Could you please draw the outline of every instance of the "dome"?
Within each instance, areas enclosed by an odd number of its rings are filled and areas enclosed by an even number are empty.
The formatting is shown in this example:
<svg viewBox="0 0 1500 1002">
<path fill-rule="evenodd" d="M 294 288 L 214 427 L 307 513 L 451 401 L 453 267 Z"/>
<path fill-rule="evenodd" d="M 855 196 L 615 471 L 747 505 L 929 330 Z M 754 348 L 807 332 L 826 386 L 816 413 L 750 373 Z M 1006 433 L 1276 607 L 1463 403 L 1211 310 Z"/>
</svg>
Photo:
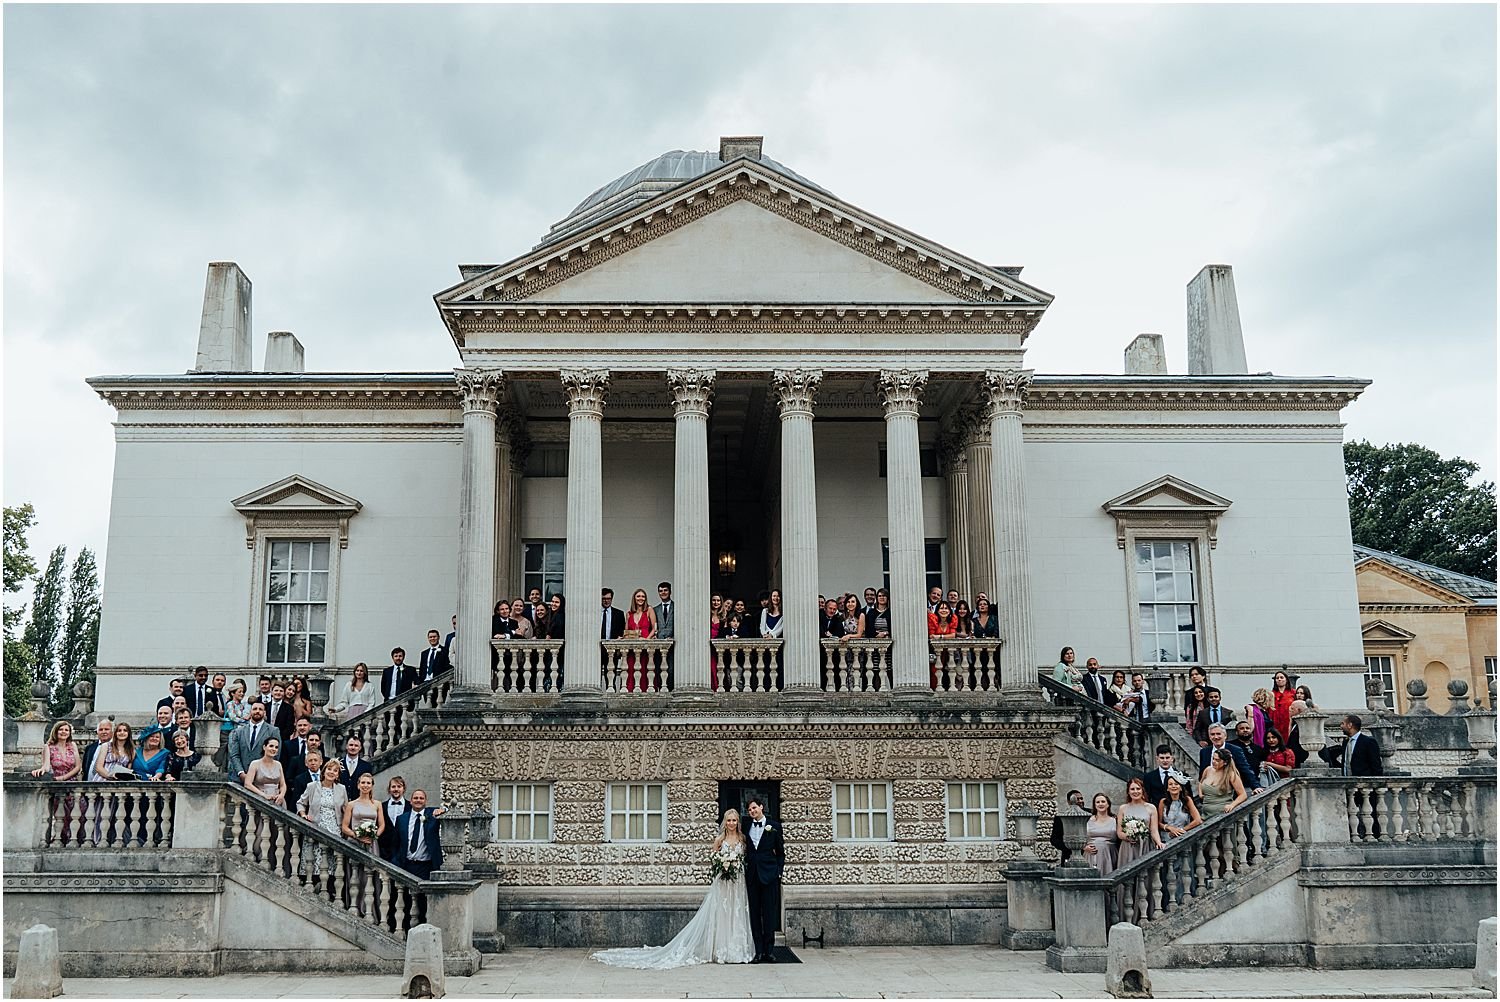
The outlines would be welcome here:
<svg viewBox="0 0 1500 1002">
<path fill-rule="evenodd" d="M 711 172 L 726 163 L 720 154 L 704 151 L 673 150 L 664 153 L 605 184 L 580 202 L 565 218 L 553 226 L 537 247 L 541 247 L 579 231 L 607 217 L 650 200 L 662 192 L 684 182 Z M 827 191 L 779 162 L 758 153 L 758 140 L 752 158 L 789 177 L 822 191 Z"/>
</svg>

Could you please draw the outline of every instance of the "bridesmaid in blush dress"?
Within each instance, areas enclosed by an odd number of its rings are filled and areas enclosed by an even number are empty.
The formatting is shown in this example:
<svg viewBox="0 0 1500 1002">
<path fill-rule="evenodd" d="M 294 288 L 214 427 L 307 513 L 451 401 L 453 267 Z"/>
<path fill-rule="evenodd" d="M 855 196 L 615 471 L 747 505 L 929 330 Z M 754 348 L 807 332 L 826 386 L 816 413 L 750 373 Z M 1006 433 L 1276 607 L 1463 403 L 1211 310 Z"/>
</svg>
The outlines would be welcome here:
<svg viewBox="0 0 1500 1002">
<path fill-rule="evenodd" d="M 1106 876 L 1113 872 L 1116 867 L 1115 859 L 1119 841 L 1117 830 L 1117 821 L 1113 814 L 1111 801 L 1103 792 L 1095 794 L 1092 802 L 1093 811 L 1086 824 L 1086 832 L 1089 840 L 1083 847 L 1084 854 L 1090 864 L 1100 871 L 1101 875 Z"/>
</svg>

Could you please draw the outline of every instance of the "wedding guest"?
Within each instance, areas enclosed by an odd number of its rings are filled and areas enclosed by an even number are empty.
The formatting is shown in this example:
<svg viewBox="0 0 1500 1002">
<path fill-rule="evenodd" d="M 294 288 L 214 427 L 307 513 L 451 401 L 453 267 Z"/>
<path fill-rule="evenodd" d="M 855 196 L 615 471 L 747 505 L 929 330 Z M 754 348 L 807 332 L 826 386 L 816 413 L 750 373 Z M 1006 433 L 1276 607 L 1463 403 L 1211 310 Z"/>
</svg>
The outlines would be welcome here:
<svg viewBox="0 0 1500 1002">
<path fill-rule="evenodd" d="M 727 624 L 724 629 L 722 637 L 726 639 L 737 639 L 745 637 L 743 619 L 739 613 L 731 613 Z"/>
<path fill-rule="evenodd" d="M 1071 855 L 1071 851 L 1067 848 L 1063 835 L 1063 826 L 1058 820 L 1054 819 L 1049 843 L 1060 853 L 1060 862 L 1066 864 Z M 1072 788 L 1066 795 L 1066 803 L 1079 809 L 1086 809 L 1081 791 Z"/>
<path fill-rule="evenodd" d="M 306 679 L 301 676 L 294 676 L 287 688 L 285 698 L 292 707 L 293 711 L 293 725 L 299 719 L 311 719 L 314 708 L 308 692 Z"/>
<path fill-rule="evenodd" d="M 547 639 L 549 609 L 546 604 L 539 603 L 532 608 L 531 622 L 532 621 L 534 639 Z"/>
<path fill-rule="evenodd" d="M 781 591 L 773 589 L 769 593 L 765 607 L 761 610 L 760 623 L 760 636 L 764 639 L 780 639 L 783 635 L 783 616 Z"/>
<path fill-rule="evenodd" d="M 1195 720 L 1192 730 L 1193 737 L 1202 749 L 1210 746 L 1209 731 L 1213 725 L 1227 726 L 1236 719 L 1233 711 L 1221 706 L 1222 694 L 1218 689 L 1207 690 L 1207 704 Z"/>
<path fill-rule="evenodd" d="M 282 765 L 278 759 L 282 742 L 273 736 L 264 742 L 262 756 L 251 763 L 245 775 L 244 782 L 245 787 L 276 805 L 284 807 L 286 803 L 287 786 Z"/>
<path fill-rule="evenodd" d="M 79 778 L 85 781 L 93 780 L 95 759 L 100 752 L 107 749 L 111 742 L 115 723 L 113 719 L 107 717 L 98 721 L 96 725 L 96 735 L 95 740 L 85 747 L 81 757 L 82 774 Z"/>
<path fill-rule="evenodd" d="M 865 610 L 864 617 L 865 626 L 863 636 L 867 639 L 890 639 L 891 614 L 889 604 L 889 593 L 884 587 L 876 590 L 873 606 Z"/>
<path fill-rule="evenodd" d="M 1266 732 L 1265 756 L 1261 772 L 1261 783 L 1268 787 L 1278 780 L 1290 777 L 1298 763 L 1294 751 L 1282 741 L 1280 733 L 1273 728 Z"/>
<path fill-rule="evenodd" d="M 956 623 L 955 637 L 972 639 L 975 635 L 972 611 L 967 601 L 960 599 L 953 606 Z"/>
<path fill-rule="evenodd" d="M 345 754 L 341 761 L 342 780 L 352 800 L 358 796 L 357 782 L 362 775 L 373 775 L 373 768 L 369 760 L 362 757 L 363 743 L 359 736 L 351 735 L 345 741 Z"/>
<path fill-rule="evenodd" d="M 547 639 L 552 640 L 563 640 L 565 636 L 565 603 L 564 596 L 560 593 L 554 593 L 549 600 L 549 607 Z"/>
<path fill-rule="evenodd" d="M 174 719 L 174 712 L 171 706 L 159 704 L 156 709 L 154 722 L 156 727 L 165 730 L 169 730 L 172 728 Z"/>
<path fill-rule="evenodd" d="M 1142 777 L 1145 786 L 1147 802 L 1156 803 L 1165 796 L 1166 781 L 1170 773 L 1175 770 L 1175 757 L 1170 745 L 1163 743 L 1157 745 L 1154 750 L 1157 767 L 1147 770 Z"/>
<path fill-rule="evenodd" d="M 246 682 L 242 679 L 238 679 L 229 687 L 229 694 L 224 706 L 225 710 L 221 727 L 221 746 L 227 746 L 229 736 L 235 728 L 249 720 L 249 701 L 246 696 Z"/>
<path fill-rule="evenodd" d="M 1127 716 L 1143 722 L 1150 718 L 1150 698 L 1143 673 L 1136 672 L 1132 674 L 1130 684 L 1117 708 Z"/>
<path fill-rule="evenodd" d="M 441 868 L 443 857 L 437 818 L 445 811 L 441 808 L 428 809 L 426 791 L 417 788 L 411 795 L 410 809 L 397 820 L 395 840 L 395 863 L 421 880 L 428 880 L 433 870 Z"/>
<path fill-rule="evenodd" d="M 288 774 L 288 803 L 295 805 L 299 804 L 306 789 L 318 781 L 326 761 L 323 753 L 320 749 L 312 748 L 301 759 L 301 768 Z"/>
<path fill-rule="evenodd" d="M 342 831 L 346 838 L 353 840 L 367 851 L 374 853 L 376 841 L 385 829 L 384 815 L 373 796 L 374 775 L 367 772 L 359 776 L 357 784 L 357 796 L 343 807 Z M 374 834 L 361 834 L 361 826 L 368 824 L 375 825 Z"/>
<path fill-rule="evenodd" d="M 928 634 L 931 639 L 952 638 L 955 634 L 957 626 L 951 607 L 945 599 L 939 599 L 935 611 L 928 614 Z M 936 691 L 939 687 L 939 663 L 946 669 L 948 652 L 944 651 L 941 657 L 934 652 L 929 659 L 930 687 Z"/>
<path fill-rule="evenodd" d="M 998 621 L 994 614 L 990 601 L 984 593 L 980 593 L 975 602 L 975 610 L 973 618 L 973 635 L 975 639 L 999 639 Z"/>
<path fill-rule="evenodd" d="M 172 734 L 173 746 L 168 752 L 165 770 L 166 781 L 179 781 L 184 771 L 191 771 L 200 761 L 201 755 L 195 752 L 182 732 Z"/>
<path fill-rule="evenodd" d="M 934 585 L 929 589 L 927 602 L 929 614 L 936 612 L 937 606 L 943 599 L 943 590 L 940 586 Z"/>
<path fill-rule="evenodd" d="M 1231 811 L 1236 807 L 1245 802 L 1247 794 L 1239 771 L 1227 746 L 1212 748 L 1212 756 L 1209 766 L 1203 771 L 1199 785 L 1203 814 L 1211 818 Z"/>
<path fill-rule="evenodd" d="M 1317 708 L 1312 698 L 1310 687 L 1300 684 L 1294 689 L 1295 699 L 1303 701 L 1309 711 Z"/>
<path fill-rule="evenodd" d="M 876 587 L 866 587 L 863 591 L 863 597 L 860 611 L 863 614 L 875 605 L 878 597 L 878 593 Z"/>
<path fill-rule="evenodd" d="M 829 598 L 825 600 L 820 618 L 820 637 L 828 639 L 839 639 L 844 636 L 843 619 L 837 598 Z"/>
<path fill-rule="evenodd" d="M 843 611 L 840 624 L 841 628 L 840 641 L 846 641 L 862 637 L 864 632 L 864 620 L 860 610 L 858 597 L 851 592 L 843 600 Z"/>
<path fill-rule="evenodd" d="M 1244 759 L 1248 764 L 1251 773 L 1259 776 L 1265 755 L 1263 747 L 1255 743 L 1253 739 L 1253 725 L 1248 720 L 1241 720 L 1235 724 L 1234 737 L 1230 739 L 1229 743 L 1237 747 Z M 1262 785 L 1258 779 L 1256 785 Z"/>
<path fill-rule="evenodd" d="M 1207 672 L 1200 666 L 1194 666 L 1189 669 L 1188 676 L 1188 682 L 1189 686 L 1196 685 L 1202 685 L 1206 693 L 1219 690 L 1209 683 Z"/>
<path fill-rule="evenodd" d="M 1259 788 L 1255 770 L 1251 765 L 1240 746 L 1227 740 L 1227 729 L 1221 724 L 1211 724 L 1208 729 L 1209 746 L 1200 750 L 1200 769 L 1206 769 L 1211 766 L 1213 753 L 1222 748 L 1230 755 L 1230 760 L 1234 765 L 1245 789 L 1253 793 Z"/>
<path fill-rule="evenodd" d="M 193 732 L 191 711 L 185 707 L 176 711 L 174 715 L 175 721 L 175 726 L 163 734 L 163 746 L 167 747 L 172 742 L 175 735 L 180 733 L 186 735 L 190 747 L 195 745 Z"/>
<path fill-rule="evenodd" d="M 1116 855 L 1119 845 L 1118 822 L 1114 816 L 1111 802 L 1106 794 L 1099 792 L 1094 795 L 1092 802 L 1092 812 L 1086 823 L 1087 842 L 1083 845 L 1083 852 L 1090 864 L 1100 871 L 1101 876 L 1107 876 L 1116 869 Z"/>
<path fill-rule="evenodd" d="M 524 614 L 525 604 L 521 599 L 517 598 L 510 605 L 510 613 L 513 626 L 512 633 L 514 639 L 523 640 L 535 639 L 535 631 L 531 620 Z"/>
<path fill-rule="evenodd" d="M 637 588 L 632 594 L 630 605 L 626 612 L 624 638 L 629 639 L 649 639 L 655 636 L 657 631 L 656 613 L 650 607 L 645 589 Z M 626 654 L 626 669 L 625 688 L 627 692 L 633 692 L 638 686 L 644 690 L 647 686 L 647 680 L 641 678 L 642 670 L 637 664 L 636 654 L 632 651 Z"/>
<path fill-rule="evenodd" d="M 1184 719 L 1183 726 L 1190 734 L 1194 733 L 1198 716 L 1207 706 L 1207 695 L 1205 687 L 1201 684 L 1195 684 L 1190 687 L 1184 698 Z"/>
<path fill-rule="evenodd" d="M 334 837 L 342 835 L 342 822 L 348 803 L 347 793 L 340 779 L 340 764 L 336 758 L 323 763 L 319 773 L 319 781 L 308 784 L 296 803 L 297 813 L 323 831 Z M 311 853 L 314 879 L 318 879 L 321 873 L 326 872 L 332 860 L 332 850 L 318 844 L 316 853 Z"/>
<path fill-rule="evenodd" d="M 1160 836 L 1158 807 L 1146 802 L 1144 782 L 1138 777 L 1133 777 L 1127 784 L 1126 802 L 1119 808 L 1116 819 L 1119 847 L 1116 857 L 1116 868 L 1121 868 L 1150 852 L 1152 848 L 1160 849 L 1163 844 Z M 1146 830 L 1133 835 L 1126 822 L 1136 820 L 1144 823 Z"/>
<path fill-rule="evenodd" d="M 388 782 L 388 798 L 380 804 L 385 817 L 385 827 L 376 843 L 379 855 L 388 861 L 392 861 L 396 858 L 397 847 L 395 842 L 396 832 L 396 823 L 410 807 L 410 803 L 406 797 L 406 784 L 403 776 L 394 776 Z"/>
<path fill-rule="evenodd" d="M 1076 657 L 1073 647 L 1066 646 L 1061 649 L 1058 663 L 1054 667 L 1052 675 L 1053 680 L 1061 684 L 1067 685 L 1077 691 L 1083 692 L 1082 673 L 1074 667 Z"/>
<path fill-rule="evenodd" d="M 1251 723 L 1251 739 L 1256 748 L 1263 748 L 1266 731 L 1271 724 L 1271 711 L 1274 705 L 1269 689 L 1263 687 L 1253 690 L 1251 702 L 1245 706 L 1245 722 Z"/>
<path fill-rule="evenodd" d="M 1202 818 L 1195 803 L 1187 777 L 1174 769 L 1168 773 L 1164 795 L 1158 802 L 1159 824 L 1164 842 L 1184 836 L 1188 831 L 1201 825 Z"/>
<path fill-rule="evenodd" d="M 1125 708 L 1121 704 L 1129 693 L 1130 689 L 1124 670 L 1115 670 L 1108 688 L 1115 698 L 1111 705 L 1118 712 L 1125 713 Z"/>
<path fill-rule="evenodd" d="M 1299 718 L 1307 714 L 1309 706 L 1303 700 L 1297 699 L 1291 704 L 1290 715 L 1292 721 L 1291 728 L 1286 741 L 1286 745 L 1293 753 L 1296 768 L 1300 768 L 1309 756 L 1309 751 L 1301 744 Z"/>
<path fill-rule="evenodd" d="M 71 722 L 64 720 L 52 724 L 41 754 L 41 765 L 30 774 L 36 778 L 46 773 L 55 781 L 68 781 L 78 778 L 83 766 L 72 739 L 73 729 Z"/>
<path fill-rule="evenodd" d="M 107 781 L 132 775 L 136 751 L 130 726 L 124 722 L 115 723 L 112 740 L 101 754 L 95 754 L 93 772 L 88 778 L 92 781 Z"/>
<path fill-rule="evenodd" d="M 950 607 L 956 609 L 961 597 L 956 589 L 949 589 L 946 595 Z"/>
<path fill-rule="evenodd" d="M 511 606 L 509 600 L 501 599 L 495 603 L 492 618 L 492 638 L 497 639 L 509 639 L 513 636 L 515 628 L 514 621 L 511 616 Z"/>
<path fill-rule="evenodd" d="M 1271 726 L 1283 735 L 1289 734 L 1291 725 L 1290 716 L 1290 705 L 1297 697 L 1289 682 L 1287 674 L 1279 670 L 1273 674 L 1273 683 L 1270 694 L 1272 703 L 1269 712 Z"/>
<path fill-rule="evenodd" d="M 164 775 L 169 753 L 163 745 L 164 730 L 149 725 L 140 735 L 139 744 L 133 763 L 133 771 L 137 779 L 149 781 L 161 781 Z"/>
<path fill-rule="evenodd" d="M 1109 707 L 1114 708 L 1118 700 L 1116 695 L 1100 673 L 1100 665 L 1097 658 L 1089 657 L 1081 678 L 1082 684 L 1079 690 L 1087 697 L 1102 703 Z"/>
</svg>

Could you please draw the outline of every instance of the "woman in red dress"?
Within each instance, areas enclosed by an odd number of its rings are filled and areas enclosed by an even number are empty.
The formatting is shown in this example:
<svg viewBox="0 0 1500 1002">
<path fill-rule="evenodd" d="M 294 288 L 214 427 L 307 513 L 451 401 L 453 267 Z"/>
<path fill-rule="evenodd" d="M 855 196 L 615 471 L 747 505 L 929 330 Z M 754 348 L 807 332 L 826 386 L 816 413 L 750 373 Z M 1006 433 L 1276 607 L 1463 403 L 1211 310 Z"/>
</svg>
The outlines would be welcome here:
<svg viewBox="0 0 1500 1002">
<path fill-rule="evenodd" d="M 957 628 L 957 621 L 950 606 L 946 600 L 938 601 L 935 611 L 928 613 L 928 627 L 929 637 L 941 638 L 955 636 Z M 930 655 L 930 687 L 935 690 L 939 688 L 938 675 L 938 659 L 935 652 Z"/>
<path fill-rule="evenodd" d="M 630 607 L 626 616 L 626 627 L 624 637 L 630 639 L 649 639 L 656 634 L 656 621 L 655 612 L 649 607 L 646 590 L 639 588 L 633 593 Z M 629 653 L 627 659 L 626 691 L 633 691 L 637 688 L 639 671 L 637 667 L 635 654 Z M 646 682 L 643 678 L 639 683 L 642 688 L 646 688 Z"/>
<path fill-rule="evenodd" d="M 1287 674 L 1282 671 L 1276 671 L 1273 676 L 1272 698 L 1274 702 L 1269 713 L 1272 725 L 1285 743 L 1290 733 L 1291 723 L 1290 707 L 1296 696 L 1295 691 L 1289 682 Z"/>
</svg>

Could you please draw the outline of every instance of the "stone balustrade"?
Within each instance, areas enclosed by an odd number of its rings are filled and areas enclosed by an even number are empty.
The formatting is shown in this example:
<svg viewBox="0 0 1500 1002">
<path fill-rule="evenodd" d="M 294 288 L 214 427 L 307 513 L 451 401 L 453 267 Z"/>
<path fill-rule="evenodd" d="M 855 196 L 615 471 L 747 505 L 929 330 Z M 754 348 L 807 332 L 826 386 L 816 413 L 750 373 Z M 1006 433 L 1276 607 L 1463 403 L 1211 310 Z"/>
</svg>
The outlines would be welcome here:
<svg viewBox="0 0 1500 1002">
<path fill-rule="evenodd" d="M 784 683 L 781 667 L 782 640 L 776 639 L 726 638 L 711 641 L 713 656 L 714 687 L 721 692 L 767 693 L 781 690 Z"/>
<path fill-rule="evenodd" d="M 822 689 L 829 692 L 889 692 L 893 684 L 891 659 L 892 641 L 888 639 L 829 639 L 821 640 L 823 663 Z"/>
<path fill-rule="evenodd" d="M 1150 756 L 1150 736 L 1145 725 L 1052 679 L 1047 672 L 1038 676 L 1044 698 L 1073 714 L 1068 726 L 1070 734 L 1081 743 L 1110 757 L 1139 769 L 1146 769 Z"/>
<path fill-rule="evenodd" d="M 653 694 L 670 691 L 671 685 L 669 655 L 673 645 L 673 640 L 635 638 L 600 641 L 604 662 L 603 690 L 607 694 Z"/>
<path fill-rule="evenodd" d="M 1416 843 L 1493 838 L 1494 830 L 1492 819 L 1486 832 L 1485 820 L 1494 816 L 1493 778 L 1486 784 L 1471 780 L 1388 777 L 1369 777 L 1348 780 L 1344 789 L 1344 805 L 1350 841 L 1357 843 Z"/>
<path fill-rule="evenodd" d="M 403 747 L 412 745 L 424 730 L 418 710 L 436 710 L 447 702 L 453 686 L 453 673 L 446 672 L 431 681 L 415 687 L 395 699 L 380 704 L 331 728 L 324 740 L 328 748 L 342 750 L 349 737 L 358 737 L 363 742 L 363 756 L 373 761 L 386 758 Z"/>
<path fill-rule="evenodd" d="M 495 667 L 492 672 L 492 690 L 509 694 L 532 694 L 562 691 L 563 640 L 524 640 L 502 639 L 492 641 L 492 646 L 497 655 Z"/>
<path fill-rule="evenodd" d="M 1001 686 L 1000 675 L 1000 639 L 952 638 L 931 638 L 930 643 L 936 666 L 937 692 L 998 692 Z"/>
<path fill-rule="evenodd" d="M 38 801 L 37 809 L 44 820 L 37 846 L 56 849 L 79 848 L 100 849 L 171 848 L 173 840 L 175 797 L 175 783 L 155 782 L 59 783 L 42 780 L 43 785 L 34 791 L 7 791 L 7 797 L 35 797 Z"/>
</svg>

